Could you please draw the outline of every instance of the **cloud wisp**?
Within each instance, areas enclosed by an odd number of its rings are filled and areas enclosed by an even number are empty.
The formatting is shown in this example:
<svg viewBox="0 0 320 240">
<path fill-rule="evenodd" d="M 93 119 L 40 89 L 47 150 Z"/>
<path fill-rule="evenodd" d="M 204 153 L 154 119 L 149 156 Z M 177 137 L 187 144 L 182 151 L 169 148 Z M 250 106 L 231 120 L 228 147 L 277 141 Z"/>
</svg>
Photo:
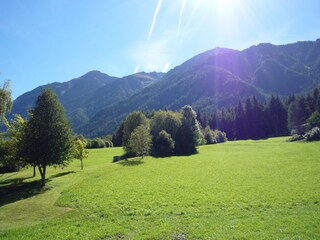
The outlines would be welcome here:
<svg viewBox="0 0 320 240">
<path fill-rule="evenodd" d="M 157 20 L 157 16 L 160 10 L 162 4 L 162 0 L 159 0 L 155 11 L 154 14 L 153 20 L 149 31 L 147 42 L 149 42 L 153 32 L 153 30 Z"/>
<path fill-rule="evenodd" d="M 182 20 L 183 13 L 185 8 L 186 0 L 182 0 L 182 3 L 180 11 L 179 21 L 178 26 L 177 35 L 180 35 L 180 32 Z"/>
</svg>

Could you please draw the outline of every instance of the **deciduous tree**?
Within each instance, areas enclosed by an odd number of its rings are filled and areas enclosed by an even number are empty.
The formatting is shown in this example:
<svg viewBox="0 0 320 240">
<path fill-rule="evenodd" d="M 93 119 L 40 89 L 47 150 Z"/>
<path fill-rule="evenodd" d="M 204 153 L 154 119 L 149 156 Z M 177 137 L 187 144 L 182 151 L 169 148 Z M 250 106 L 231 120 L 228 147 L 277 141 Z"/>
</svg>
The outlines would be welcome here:
<svg viewBox="0 0 320 240">
<path fill-rule="evenodd" d="M 141 157 L 142 158 L 150 153 L 151 148 L 152 144 L 152 137 L 147 127 L 143 125 L 141 125 L 137 127 L 132 133 L 129 140 L 129 146 L 132 152 L 134 152 L 136 155 Z"/>
<path fill-rule="evenodd" d="M 70 126 L 65 116 L 65 112 L 56 95 L 51 90 L 47 89 L 42 92 L 42 93 L 37 99 L 34 108 L 29 113 L 29 119 L 26 124 L 22 142 L 22 150 L 23 156 L 30 164 L 38 167 L 40 173 L 43 187 L 45 184 L 47 166 L 51 166 L 53 165 L 62 167 L 67 165 L 72 155 L 73 143 Z"/>
</svg>

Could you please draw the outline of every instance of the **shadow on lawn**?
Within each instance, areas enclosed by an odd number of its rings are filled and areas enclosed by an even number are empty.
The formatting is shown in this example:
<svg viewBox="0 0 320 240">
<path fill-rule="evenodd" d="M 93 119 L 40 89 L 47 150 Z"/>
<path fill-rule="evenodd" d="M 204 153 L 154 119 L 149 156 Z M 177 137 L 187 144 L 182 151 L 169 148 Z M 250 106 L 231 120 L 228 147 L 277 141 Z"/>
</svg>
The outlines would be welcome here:
<svg viewBox="0 0 320 240">
<path fill-rule="evenodd" d="M 126 159 L 118 162 L 118 164 L 122 165 L 123 166 L 134 166 L 144 164 L 144 163 L 141 158 L 134 158 L 130 160 Z"/>
<path fill-rule="evenodd" d="M 31 197 L 38 194 L 42 193 L 48 190 L 49 188 L 41 186 L 41 180 L 34 181 L 30 182 L 23 182 L 23 180 L 28 178 L 20 179 L 22 178 L 11 179 L 13 181 L 10 185 L 0 186 L 0 196 L 1 194 L 0 203 L 0 207 L 13 202 Z"/>
<path fill-rule="evenodd" d="M 51 188 L 47 186 L 43 187 L 41 184 L 41 180 L 37 180 L 30 182 L 22 182 L 27 179 L 33 178 L 31 175 L 31 177 L 6 179 L 2 181 L 0 181 L 0 207 L 5 205 L 11 203 L 37 195 L 45 192 Z M 75 173 L 75 171 L 70 171 L 66 172 L 60 173 L 50 176 L 46 181 L 47 183 L 51 181 L 54 177 L 55 178 L 67 175 L 71 173 Z"/>
<path fill-rule="evenodd" d="M 63 176 L 73 173 L 77 173 L 74 171 L 67 171 L 69 172 L 64 172 L 53 175 L 48 178 L 49 179 L 51 179 Z"/>
</svg>

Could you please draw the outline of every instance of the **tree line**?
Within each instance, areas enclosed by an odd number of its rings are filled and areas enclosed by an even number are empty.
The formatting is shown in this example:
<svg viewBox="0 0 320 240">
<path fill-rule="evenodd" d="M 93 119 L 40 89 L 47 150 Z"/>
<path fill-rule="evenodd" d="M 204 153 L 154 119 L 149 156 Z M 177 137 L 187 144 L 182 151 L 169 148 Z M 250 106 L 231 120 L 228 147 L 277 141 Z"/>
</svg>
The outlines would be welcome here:
<svg viewBox="0 0 320 240">
<path fill-rule="evenodd" d="M 230 140 L 245 139 L 257 139 L 289 135 L 292 130 L 305 132 L 308 128 L 308 118 L 310 118 L 313 113 L 320 113 L 320 99 L 319 88 L 315 88 L 309 95 L 293 96 L 281 99 L 279 96 L 272 96 L 266 101 L 259 101 L 255 96 L 247 98 L 245 101 L 238 103 L 235 107 L 223 108 L 214 112 L 198 112 L 198 120 L 204 129 L 207 125 L 212 129 L 219 129 L 225 132 Z"/>
<path fill-rule="evenodd" d="M 226 134 L 216 130 L 214 131 L 208 127 L 203 130 L 197 119 L 197 115 L 190 105 L 186 105 L 179 111 L 162 110 L 149 113 L 135 112 L 129 114 L 114 134 L 113 139 L 114 146 L 123 146 L 125 153 L 124 157 L 137 156 L 141 156 L 142 157 L 149 154 L 156 156 L 162 157 L 174 155 L 189 155 L 197 152 L 196 146 L 207 143 L 210 144 L 226 141 Z"/>
</svg>

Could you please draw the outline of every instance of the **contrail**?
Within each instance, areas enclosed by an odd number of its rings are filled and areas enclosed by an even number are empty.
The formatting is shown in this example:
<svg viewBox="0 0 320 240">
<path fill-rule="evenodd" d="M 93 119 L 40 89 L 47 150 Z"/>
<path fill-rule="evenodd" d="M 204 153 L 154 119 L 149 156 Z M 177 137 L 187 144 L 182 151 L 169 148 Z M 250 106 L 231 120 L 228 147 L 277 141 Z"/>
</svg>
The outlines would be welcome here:
<svg viewBox="0 0 320 240">
<path fill-rule="evenodd" d="M 135 75 L 138 71 L 140 67 L 140 64 L 138 64 L 135 69 L 134 72 Z"/>
<path fill-rule="evenodd" d="M 182 2 L 182 6 L 181 7 L 179 21 L 177 35 L 181 34 L 180 33 L 181 23 L 182 21 L 182 17 L 184 10 L 186 2 L 186 0 L 183 0 Z"/>
<path fill-rule="evenodd" d="M 149 29 L 149 33 L 147 41 L 148 43 L 152 35 L 153 31 L 157 18 L 157 16 L 161 7 L 162 1 L 163 0 L 159 0 L 155 11 L 153 19 L 150 30 Z"/>
</svg>

